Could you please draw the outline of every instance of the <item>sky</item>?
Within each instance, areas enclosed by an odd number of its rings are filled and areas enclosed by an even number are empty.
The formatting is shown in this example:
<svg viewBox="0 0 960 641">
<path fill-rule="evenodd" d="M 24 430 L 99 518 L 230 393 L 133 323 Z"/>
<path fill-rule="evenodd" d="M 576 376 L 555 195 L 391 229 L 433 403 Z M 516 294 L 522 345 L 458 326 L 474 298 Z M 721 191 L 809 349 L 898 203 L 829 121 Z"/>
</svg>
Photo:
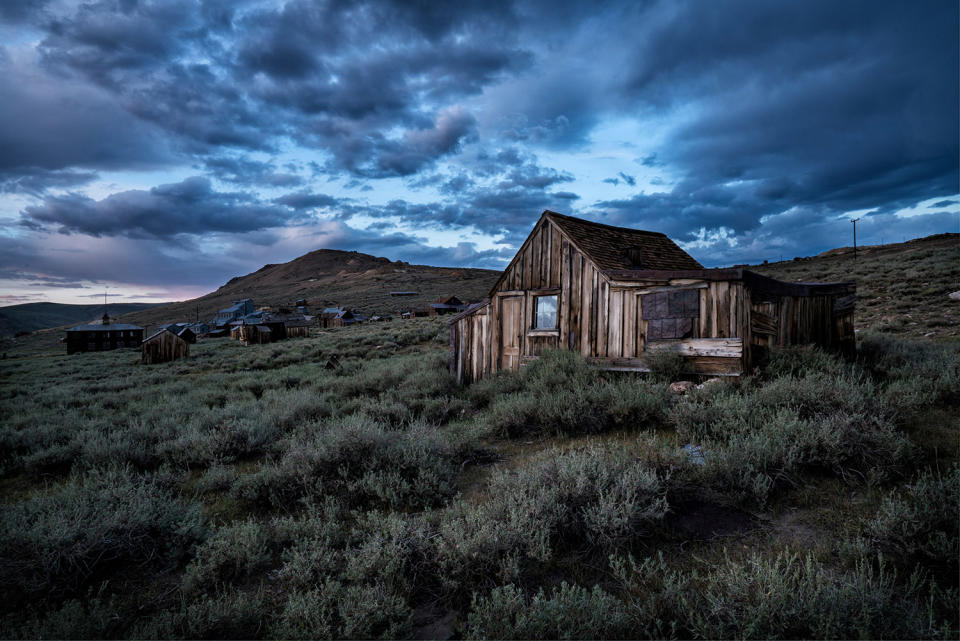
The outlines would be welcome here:
<svg viewBox="0 0 960 641">
<path fill-rule="evenodd" d="M 116 302 L 183 300 L 211 292 L 231 278 L 323 248 L 354 250 L 418 264 L 504 268 L 545 208 L 603 223 L 664 232 L 707 267 L 775 261 L 851 244 L 855 217 L 858 244 L 877 244 L 960 230 L 959 3 L 811 0 L 786 4 L 767 0 L 594 2 L 466 0 L 456 2 L 189 0 L 137 1 L 3 0 L 0 4 L 0 305 L 45 301 L 84 304 L 108 294 Z"/>
</svg>

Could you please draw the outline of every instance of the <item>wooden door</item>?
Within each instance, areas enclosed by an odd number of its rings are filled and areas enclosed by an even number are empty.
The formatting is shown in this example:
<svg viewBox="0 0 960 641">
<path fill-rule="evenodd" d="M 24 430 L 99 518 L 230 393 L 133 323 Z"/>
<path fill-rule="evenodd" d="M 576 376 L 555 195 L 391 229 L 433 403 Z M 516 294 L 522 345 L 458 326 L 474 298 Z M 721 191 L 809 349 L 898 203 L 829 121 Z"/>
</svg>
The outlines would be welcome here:
<svg viewBox="0 0 960 641">
<path fill-rule="evenodd" d="M 499 369 L 518 369 L 520 364 L 520 349 L 522 341 L 521 317 L 523 297 L 519 296 L 499 297 L 499 334 L 500 338 L 499 355 Z"/>
</svg>

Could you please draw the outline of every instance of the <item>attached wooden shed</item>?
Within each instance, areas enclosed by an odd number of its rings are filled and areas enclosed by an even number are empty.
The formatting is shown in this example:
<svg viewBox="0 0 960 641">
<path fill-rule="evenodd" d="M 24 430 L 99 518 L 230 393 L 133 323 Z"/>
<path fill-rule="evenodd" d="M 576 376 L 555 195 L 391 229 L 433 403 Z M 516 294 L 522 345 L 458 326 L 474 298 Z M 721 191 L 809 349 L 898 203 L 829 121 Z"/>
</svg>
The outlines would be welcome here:
<svg viewBox="0 0 960 641">
<path fill-rule="evenodd" d="M 189 357 L 189 344 L 187 340 L 170 329 L 164 328 L 144 340 L 141 345 L 142 353 L 141 364 L 152 364 L 169 362 L 177 359 Z"/>
<path fill-rule="evenodd" d="M 744 269 L 706 269 L 663 234 L 604 225 L 545 211 L 524 244 L 491 290 L 489 298 L 453 317 L 450 322 L 451 370 L 461 382 L 472 382 L 502 369 L 516 369 L 550 348 L 574 349 L 605 369 L 649 372 L 648 357 L 652 352 L 671 351 L 682 354 L 690 373 L 736 377 L 763 362 L 772 346 L 811 343 L 848 352 L 855 348 L 853 322 L 855 291 L 854 283 L 810 284 L 778 281 Z"/>
</svg>

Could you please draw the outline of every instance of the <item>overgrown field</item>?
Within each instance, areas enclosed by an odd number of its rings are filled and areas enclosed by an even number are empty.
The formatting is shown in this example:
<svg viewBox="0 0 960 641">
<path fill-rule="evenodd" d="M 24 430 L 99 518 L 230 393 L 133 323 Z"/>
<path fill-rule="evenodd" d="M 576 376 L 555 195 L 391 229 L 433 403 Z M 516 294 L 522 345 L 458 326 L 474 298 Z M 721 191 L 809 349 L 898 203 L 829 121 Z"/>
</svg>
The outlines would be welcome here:
<svg viewBox="0 0 960 641">
<path fill-rule="evenodd" d="M 960 351 L 957 346 L 860 334 L 858 361 L 849 363 L 812 349 L 779 352 L 765 370 L 737 383 L 711 383 L 680 396 L 669 393 L 671 362 L 650 378 L 599 372 L 569 352 L 553 352 L 527 367 L 463 389 L 447 374 L 446 325 L 432 318 L 318 332 L 311 338 L 249 348 L 224 339 L 195 344 L 190 360 L 143 367 L 136 351 L 67 355 L 52 351 L 0 361 L 0 602 L 3 638 L 665 638 L 956 638 L 958 633 L 958 506 L 960 502 Z"/>
</svg>

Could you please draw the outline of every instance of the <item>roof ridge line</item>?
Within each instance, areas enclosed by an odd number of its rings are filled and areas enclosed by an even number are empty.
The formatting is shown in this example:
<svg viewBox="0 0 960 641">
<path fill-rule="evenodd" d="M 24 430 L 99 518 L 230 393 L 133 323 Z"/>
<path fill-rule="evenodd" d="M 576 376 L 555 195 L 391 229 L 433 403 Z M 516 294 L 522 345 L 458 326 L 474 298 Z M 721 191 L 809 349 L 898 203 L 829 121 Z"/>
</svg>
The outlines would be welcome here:
<svg viewBox="0 0 960 641">
<path fill-rule="evenodd" d="M 544 213 L 550 217 L 557 217 L 563 219 L 571 220 L 578 223 L 608 228 L 614 230 L 624 230 L 636 233 L 648 234 L 653 236 L 668 237 L 665 233 L 607 224 L 588 220 L 558 213 L 551 210 L 544 210 Z"/>
</svg>

